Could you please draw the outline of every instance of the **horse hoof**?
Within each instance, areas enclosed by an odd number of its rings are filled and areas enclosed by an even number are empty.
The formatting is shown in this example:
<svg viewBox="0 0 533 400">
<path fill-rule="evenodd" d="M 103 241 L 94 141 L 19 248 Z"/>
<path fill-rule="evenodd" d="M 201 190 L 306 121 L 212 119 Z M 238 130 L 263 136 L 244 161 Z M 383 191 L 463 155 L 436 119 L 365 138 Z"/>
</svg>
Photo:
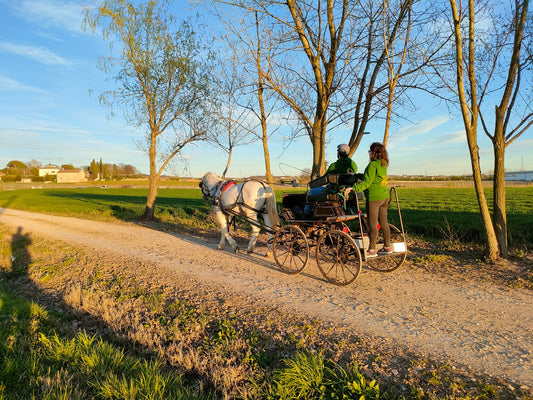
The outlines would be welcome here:
<svg viewBox="0 0 533 400">
<path fill-rule="evenodd" d="M 271 256 L 271 252 L 269 251 L 267 252 L 266 252 L 264 256 L 265 258 L 269 258 Z"/>
<path fill-rule="evenodd" d="M 252 254 L 254 250 L 248 250 L 245 252 L 249 255 Z"/>
<path fill-rule="evenodd" d="M 233 249 L 233 250 L 235 254 L 239 253 L 239 248 L 237 247 Z"/>
<path fill-rule="evenodd" d="M 222 250 L 223 248 L 223 246 L 218 246 L 217 245 L 216 250 Z"/>
</svg>

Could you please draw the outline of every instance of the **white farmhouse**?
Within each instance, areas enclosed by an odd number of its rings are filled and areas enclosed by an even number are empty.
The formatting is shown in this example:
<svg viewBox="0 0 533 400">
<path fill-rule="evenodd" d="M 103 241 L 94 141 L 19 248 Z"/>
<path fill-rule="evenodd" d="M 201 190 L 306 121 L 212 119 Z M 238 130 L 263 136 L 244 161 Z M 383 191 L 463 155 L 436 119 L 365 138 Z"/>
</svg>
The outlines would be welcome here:
<svg viewBox="0 0 533 400">
<path fill-rule="evenodd" d="M 60 168 L 56 166 L 52 165 L 49 165 L 43 168 L 39 168 L 39 177 L 43 177 L 47 175 L 56 175 L 60 170 Z"/>
</svg>

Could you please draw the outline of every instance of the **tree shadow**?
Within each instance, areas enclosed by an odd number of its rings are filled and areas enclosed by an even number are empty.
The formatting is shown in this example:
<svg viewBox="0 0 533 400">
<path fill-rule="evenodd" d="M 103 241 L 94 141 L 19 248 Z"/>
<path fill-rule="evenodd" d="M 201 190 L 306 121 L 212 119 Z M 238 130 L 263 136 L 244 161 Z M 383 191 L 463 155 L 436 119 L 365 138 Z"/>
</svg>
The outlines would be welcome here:
<svg viewBox="0 0 533 400">
<path fill-rule="evenodd" d="M 35 261 L 32 255 L 31 247 L 33 243 L 30 232 L 24 232 L 22 226 L 18 226 L 10 239 L 11 261 L 0 273 L 0 323 L 6 322 L 12 325 L 11 331 L 16 331 L 18 336 L 17 340 L 26 352 L 33 350 L 28 347 L 34 340 L 26 340 L 23 335 L 33 335 L 40 332 L 47 336 L 57 335 L 62 340 L 72 340 L 82 333 L 105 340 L 128 355 L 142 359 L 154 360 L 158 358 L 157 350 L 126 337 L 123 332 L 117 331 L 103 318 L 90 312 L 79 309 L 68 304 L 65 298 L 66 292 L 61 290 L 55 291 L 47 290 L 38 283 L 39 278 L 32 277 L 32 265 Z M 18 390 L 27 386 L 28 373 L 32 373 L 23 367 L 17 370 L 22 372 L 18 385 L 10 375 L 10 382 L 0 389 L 0 399 L 3 390 Z M 197 381 L 202 381 L 206 387 L 214 388 L 217 386 L 207 377 L 198 375 L 194 371 L 185 373 L 187 387 L 194 387 Z M 42 315 L 46 316 L 41 325 L 34 316 L 35 308 L 34 304 L 46 311 Z M 46 381 L 46 377 L 32 376 L 39 386 Z M 166 364 L 161 367 L 162 372 L 172 370 Z M 15 345 L 7 340 L 6 345 L 11 348 Z M 0 354 L 4 349 L 0 343 Z M 26 362 L 21 360 L 22 366 Z"/>
</svg>

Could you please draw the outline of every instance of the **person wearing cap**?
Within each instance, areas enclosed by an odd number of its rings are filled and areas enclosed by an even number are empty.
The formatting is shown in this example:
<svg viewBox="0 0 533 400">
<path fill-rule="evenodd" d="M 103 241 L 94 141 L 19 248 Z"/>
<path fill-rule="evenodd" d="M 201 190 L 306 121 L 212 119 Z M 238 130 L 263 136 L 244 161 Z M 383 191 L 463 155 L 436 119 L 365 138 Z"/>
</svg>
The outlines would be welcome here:
<svg viewBox="0 0 533 400">
<path fill-rule="evenodd" d="M 326 175 L 333 174 L 349 174 L 356 175 L 357 170 L 357 166 L 355 162 L 348 156 L 350 149 L 349 145 L 345 144 L 339 144 L 337 147 L 337 161 L 333 162 L 326 171 Z M 355 214 L 356 206 L 354 202 L 355 198 L 355 193 L 350 194 L 351 188 L 347 188 L 343 194 L 346 198 L 345 211 L 348 214 Z M 362 175 L 360 174 L 360 178 L 362 179 Z"/>
<path fill-rule="evenodd" d="M 333 162 L 327 169 L 326 174 L 355 174 L 357 171 L 357 166 L 355 162 L 350 158 L 348 156 L 350 148 L 347 144 L 339 144 L 337 147 L 337 161 Z"/>
</svg>

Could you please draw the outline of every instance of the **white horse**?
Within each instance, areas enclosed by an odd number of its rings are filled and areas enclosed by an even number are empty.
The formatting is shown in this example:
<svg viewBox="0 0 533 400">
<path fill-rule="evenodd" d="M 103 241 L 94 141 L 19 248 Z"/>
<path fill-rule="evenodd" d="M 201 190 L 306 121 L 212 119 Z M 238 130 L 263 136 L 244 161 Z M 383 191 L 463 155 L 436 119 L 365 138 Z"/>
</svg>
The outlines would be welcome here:
<svg viewBox="0 0 533 400">
<path fill-rule="evenodd" d="M 250 180 L 238 184 L 232 181 L 225 181 L 212 172 L 204 175 L 199 185 L 202 191 L 203 199 L 211 201 L 221 233 L 221 239 L 216 249 L 223 249 L 226 239 L 235 253 L 239 250 L 235 240 L 229 235 L 228 222 L 229 216 L 237 214 L 252 222 L 252 236 L 249 242 L 247 250 L 249 254 L 253 252 L 260 229 L 257 214 L 262 213 L 265 226 L 275 230 L 279 223 L 275 197 L 273 189 L 266 183 L 255 180 Z M 269 256 L 272 249 L 272 233 L 268 232 L 268 251 L 264 256 Z"/>
</svg>

